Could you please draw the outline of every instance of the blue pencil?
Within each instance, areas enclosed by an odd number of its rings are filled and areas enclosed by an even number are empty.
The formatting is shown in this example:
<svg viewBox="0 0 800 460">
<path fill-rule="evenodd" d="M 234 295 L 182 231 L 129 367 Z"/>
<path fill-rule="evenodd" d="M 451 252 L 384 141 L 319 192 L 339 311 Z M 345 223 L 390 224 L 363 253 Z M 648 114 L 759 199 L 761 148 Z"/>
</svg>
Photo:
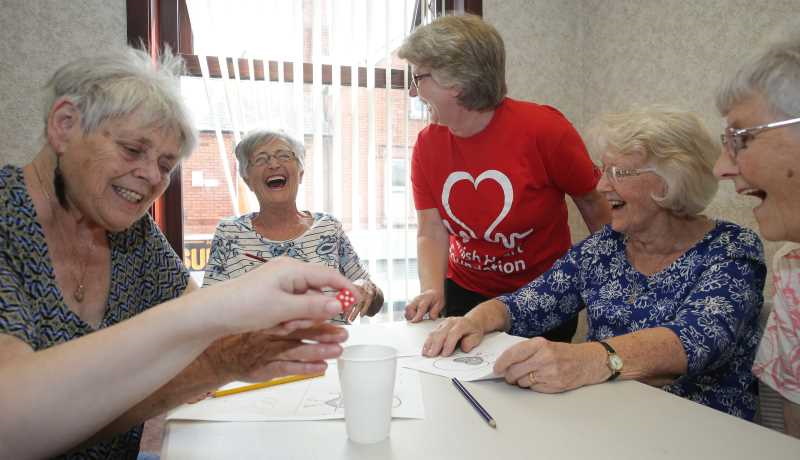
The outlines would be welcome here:
<svg viewBox="0 0 800 460">
<path fill-rule="evenodd" d="M 454 385 L 459 391 L 468 401 L 473 407 L 486 421 L 492 428 L 496 428 L 496 423 L 492 416 L 485 409 L 463 385 L 457 378 L 452 378 L 451 380 Z"/>
</svg>

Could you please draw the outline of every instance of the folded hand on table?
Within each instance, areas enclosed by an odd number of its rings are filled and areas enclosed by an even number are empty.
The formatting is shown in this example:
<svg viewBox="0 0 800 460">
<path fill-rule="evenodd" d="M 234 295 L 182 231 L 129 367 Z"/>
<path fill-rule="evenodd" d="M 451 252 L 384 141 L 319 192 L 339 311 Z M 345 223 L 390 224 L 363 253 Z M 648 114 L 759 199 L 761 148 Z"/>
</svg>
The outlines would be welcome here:
<svg viewBox="0 0 800 460">
<path fill-rule="evenodd" d="M 574 344 L 549 341 L 542 337 L 536 337 L 515 345 L 503 352 L 495 363 L 493 372 L 504 377 L 507 382 L 542 393 L 558 393 L 574 389 L 586 385 L 603 381 L 604 353 L 598 346 L 594 349 L 591 342 L 582 344 Z"/>
<path fill-rule="evenodd" d="M 411 301 L 405 308 L 405 318 L 412 323 L 420 321 L 424 319 L 425 314 L 428 314 L 430 319 L 438 319 L 441 312 L 445 306 L 444 294 L 441 290 L 429 289 L 422 292 Z"/>
<path fill-rule="evenodd" d="M 341 327 L 326 323 L 322 323 L 284 335 L 276 336 L 269 330 L 251 332 L 224 337 L 214 342 L 204 353 L 217 376 L 222 384 L 234 381 L 257 382 L 292 374 L 304 374 L 324 372 L 327 367 L 325 360 L 338 357 L 342 351 L 341 343 L 347 339 L 347 331 Z M 309 343 L 303 340 L 316 342 Z"/>
<path fill-rule="evenodd" d="M 472 319 L 468 317 L 451 317 L 444 320 L 430 333 L 423 346 L 422 355 L 428 357 L 441 356 L 449 356 L 455 351 L 456 347 L 460 347 L 462 351 L 468 352 L 477 346 L 482 340 L 484 335 L 483 328 Z"/>
</svg>

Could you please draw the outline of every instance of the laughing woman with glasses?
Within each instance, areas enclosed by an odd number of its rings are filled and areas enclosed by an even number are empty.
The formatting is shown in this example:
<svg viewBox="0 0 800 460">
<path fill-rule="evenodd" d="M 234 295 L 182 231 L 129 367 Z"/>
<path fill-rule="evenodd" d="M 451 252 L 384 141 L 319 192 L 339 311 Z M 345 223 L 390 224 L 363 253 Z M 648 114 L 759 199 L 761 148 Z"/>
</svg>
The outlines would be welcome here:
<svg viewBox="0 0 800 460">
<path fill-rule="evenodd" d="M 761 234 L 768 240 L 792 242 L 774 260 L 773 282 L 775 289 L 774 302 L 753 368 L 756 376 L 784 397 L 784 419 L 787 433 L 800 438 L 800 275 L 800 198 L 800 63 L 800 35 L 795 35 L 793 39 L 778 43 L 752 58 L 717 92 L 717 106 L 729 126 L 722 136 L 725 147 L 716 164 L 715 172 L 720 178 L 732 180 L 738 194 L 756 198 L 757 205 L 753 210 Z"/>
<path fill-rule="evenodd" d="M 296 202 L 299 186 L 303 179 L 305 152 L 303 144 L 282 131 L 257 130 L 248 134 L 235 148 L 240 175 L 259 201 L 259 211 L 221 220 L 216 229 L 204 278 L 204 287 L 235 278 L 276 257 L 284 256 L 336 269 L 359 288 L 361 300 L 338 319 L 350 322 L 359 315 L 373 316 L 380 311 L 384 302 L 381 290 L 373 283 L 338 220 L 329 213 L 298 211 Z"/>
<path fill-rule="evenodd" d="M 427 339 L 422 353 L 427 356 L 450 355 L 458 343 L 464 352 L 476 347 L 486 333 L 497 330 L 533 338 L 509 348 L 498 359 L 493 370 L 510 383 L 539 392 L 554 393 L 616 379 L 634 379 L 747 420 L 754 416 L 756 403 L 755 377 L 749 372 L 758 339 L 758 316 L 761 308 L 765 269 L 760 240 L 753 232 L 728 222 L 709 219 L 700 214 L 718 190 L 712 167 L 720 150 L 696 116 L 689 113 L 659 109 L 647 109 L 603 116 L 594 126 L 591 136 L 605 171 L 597 187 L 612 207 L 611 223 L 572 248 L 540 277 L 515 292 L 483 302 L 462 318 L 447 318 Z M 589 328 L 586 343 L 573 344 L 554 343 L 538 336 L 576 314 L 586 304 Z"/>
</svg>

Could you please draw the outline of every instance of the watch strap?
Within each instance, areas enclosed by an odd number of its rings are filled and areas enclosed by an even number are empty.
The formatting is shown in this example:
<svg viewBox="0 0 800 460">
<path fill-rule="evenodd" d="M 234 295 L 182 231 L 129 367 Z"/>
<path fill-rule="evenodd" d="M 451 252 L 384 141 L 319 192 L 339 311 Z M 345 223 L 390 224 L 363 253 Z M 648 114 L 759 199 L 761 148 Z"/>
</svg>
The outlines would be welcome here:
<svg viewBox="0 0 800 460">
<path fill-rule="evenodd" d="M 612 355 L 616 355 L 616 351 L 612 346 L 607 343 L 603 341 L 598 341 L 598 343 L 602 345 L 605 349 L 609 358 Z M 606 381 L 612 381 L 616 379 L 620 375 L 620 371 L 613 369 L 609 364 L 608 366 L 612 373 Z"/>
</svg>

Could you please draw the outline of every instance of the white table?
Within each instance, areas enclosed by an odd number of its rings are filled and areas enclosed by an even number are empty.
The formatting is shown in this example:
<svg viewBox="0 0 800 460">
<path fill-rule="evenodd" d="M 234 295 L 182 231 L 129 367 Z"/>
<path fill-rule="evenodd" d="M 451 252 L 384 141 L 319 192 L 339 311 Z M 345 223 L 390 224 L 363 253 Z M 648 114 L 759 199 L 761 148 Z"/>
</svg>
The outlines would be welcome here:
<svg viewBox="0 0 800 460">
<path fill-rule="evenodd" d="M 486 460 L 519 458 L 532 459 L 724 459 L 729 460 L 800 459 L 800 441 L 637 382 L 627 381 L 596 385 L 557 395 L 538 394 L 496 380 L 464 384 L 497 420 L 498 429 L 491 429 L 445 378 L 421 374 L 426 415 L 424 420 L 392 420 L 390 439 L 374 445 L 359 445 L 348 441 L 343 420 L 312 422 L 203 422 L 171 421 L 167 423 L 162 456 L 163 460 L 200 459 L 431 459 Z M 396 324 L 391 329 L 413 341 L 422 341 L 433 324 L 428 322 L 416 325 Z M 358 326 L 351 329 L 352 342 L 357 342 L 362 328 L 370 326 Z"/>
</svg>

